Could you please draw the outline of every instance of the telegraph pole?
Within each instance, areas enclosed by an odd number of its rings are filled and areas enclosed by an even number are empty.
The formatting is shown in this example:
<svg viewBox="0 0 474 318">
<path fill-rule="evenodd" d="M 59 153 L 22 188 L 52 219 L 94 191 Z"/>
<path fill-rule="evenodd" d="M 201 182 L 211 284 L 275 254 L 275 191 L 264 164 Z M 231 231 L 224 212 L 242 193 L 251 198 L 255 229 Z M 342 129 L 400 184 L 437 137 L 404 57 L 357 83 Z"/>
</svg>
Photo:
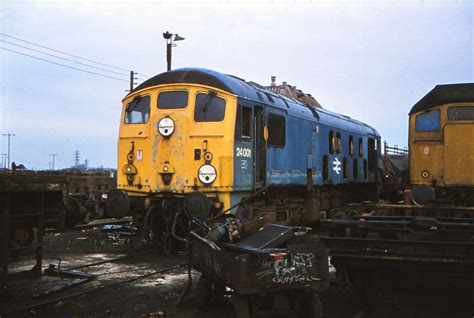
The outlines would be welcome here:
<svg viewBox="0 0 474 318">
<path fill-rule="evenodd" d="M 7 169 L 10 169 L 10 161 L 11 157 L 10 154 L 11 156 L 10 145 L 10 141 L 11 137 L 15 136 L 15 134 L 9 133 L 5 134 L 2 135 L 5 136 L 8 138 L 8 148 L 7 155 L 8 153 L 7 159 L 8 157 L 7 162 Z"/>
<path fill-rule="evenodd" d="M 55 157 L 59 156 L 60 155 L 56 154 L 52 153 L 54 154 L 49 154 L 50 157 L 52 157 L 52 170 L 55 170 Z"/>
<path fill-rule="evenodd" d="M 135 76 L 137 74 L 133 71 L 130 71 L 130 92 L 134 89 L 134 85 L 135 85 L 137 84 L 133 81 L 137 79 Z"/>
</svg>

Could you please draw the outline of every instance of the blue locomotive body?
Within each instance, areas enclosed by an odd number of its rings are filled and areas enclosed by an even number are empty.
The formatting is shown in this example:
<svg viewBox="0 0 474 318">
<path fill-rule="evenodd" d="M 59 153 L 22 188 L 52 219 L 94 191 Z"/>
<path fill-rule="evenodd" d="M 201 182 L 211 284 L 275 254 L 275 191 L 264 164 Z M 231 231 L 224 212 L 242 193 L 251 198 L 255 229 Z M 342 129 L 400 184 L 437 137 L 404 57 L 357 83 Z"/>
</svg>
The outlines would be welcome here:
<svg viewBox="0 0 474 318">
<path fill-rule="evenodd" d="M 163 73 L 149 79 L 133 90 L 124 100 L 124 119 L 120 137 L 122 168 L 119 178 L 120 188 L 131 195 L 132 205 L 143 213 L 146 209 L 145 198 L 154 206 L 165 206 L 164 202 L 175 202 L 179 209 L 184 209 L 181 199 L 197 192 L 204 193 L 198 198 L 209 201 L 200 205 L 206 210 L 202 214 L 230 211 L 236 213 L 240 205 L 252 217 L 263 211 L 272 214 L 274 222 L 290 224 L 316 220 L 324 216 L 324 211 L 352 202 L 374 199 L 378 196 L 377 175 L 377 159 L 380 155 L 380 137 L 376 130 L 363 123 L 322 108 L 316 104 L 275 92 L 271 87 L 266 87 L 232 76 L 205 69 L 187 68 Z M 124 213 L 129 209 L 127 200 L 117 193 L 116 203 Z M 173 206 L 162 213 L 168 213 L 170 221 L 178 209 Z M 133 113 L 141 113 L 136 124 L 133 120 Z"/>
</svg>

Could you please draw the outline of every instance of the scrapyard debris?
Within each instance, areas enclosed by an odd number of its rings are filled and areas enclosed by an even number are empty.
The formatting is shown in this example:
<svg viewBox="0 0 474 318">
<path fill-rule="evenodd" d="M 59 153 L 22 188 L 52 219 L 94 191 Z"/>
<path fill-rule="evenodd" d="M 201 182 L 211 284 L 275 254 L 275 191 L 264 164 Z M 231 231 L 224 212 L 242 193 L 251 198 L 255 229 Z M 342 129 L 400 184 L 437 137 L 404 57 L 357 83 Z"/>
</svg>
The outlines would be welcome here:
<svg viewBox="0 0 474 318">
<path fill-rule="evenodd" d="M 117 234 L 125 236 L 134 236 L 137 232 L 137 227 L 130 225 L 119 225 L 107 224 L 109 225 L 104 225 L 102 228 L 102 232 L 105 232 Z"/>
<path fill-rule="evenodd" d="M 242 232 L 242 225 L 241 221 L 237 218 L 232 218 L 230 217 L 225 219 L 223 223 L 216 222 L 211 226 L 211 230 L 208 233 L 206 237 L 213 241 L 222 241 L 233 242 L 241 238 L 243 233 Z"/>
<path fill-rule="evenodd" d="M 40 292 L 33 295 L 33 298 L 37 298 L 61 291 L 67 288 L 79 285 L 89 281 L 95 278 L 95 275 L 89 274 L 84 272 L 68 270 L 61 270 L 60 267 L 61 261 L 58 262 L 57 269 L 55 264 L 50 264 L 48 268 L 44 270 L 44 274 L 50 276 L 56 276 L 72 278 L 76 278 L 75 280 L 57 285 L 51 288 L 46 289 Z"/>
<path fill-rule="evenodd" d="M 246 245 L 251 247 L 263 249 L 266 248 L 274 248 L 284 243 L 293 237 L 294 233 L 293 228 L 288 226 L 281 225 L 275 224 L 268 224 L 253 234 L 244 238 L 237 243 L 240 245 Z"/>
<path fill-rule="evenodd" d="M 150 313 L 146 316 L 149 318 L 166 318 L 166 311 L 162 310 L 158 310 L 160 311 Z"/>
<path fill-rule="evenodd" d="M 60 301 L 54 305 L 54 308 L 58 308 L 62 306 L 63 304 L 64 306 L 64 302 L 62 301 Z"/>
<path fill-rule="evenodd" d="M 199 280 L 206 289 L 198 291 L 212 295 L 212 286 L 228 287 L 232 289 L 230 293 L 230 302 L 237 316 L 248 317 L 249 311 L 277 313 L 283 309 L 273 305 L 269 308 L 259 306 L 269 300 L 274 304 L 278 297 L 284 297 L 287 304 L 297 302 L 304 312 L 305 317 L 320 317 L 322 312 L 317 292 L 324 290 L 329 287 L 329 275 L 327 250 L 323 243 L 307 234 L 311 228 L 301 227 L 302 228 L 268 223 L 262 227 L 256 227 L 261 220 L 257 220 L 249 229 L 256 229 L 246 234 L 243 230 L 242 221 L 236 218 L 229 217 L 224 220 L 212 220 L 213 224 L 209 224 L 204 221 L 199 222 L 205 225 L 189 233 L 189 247 L 188 282 L 178 300 L 178 306 L 192 286 L 191 267 L 202 274 Z M 295 311 L 289 304 L 284 310 Z M 218 288 L 218 293 L 222 293 L 224 289 Z"/>
</svg>

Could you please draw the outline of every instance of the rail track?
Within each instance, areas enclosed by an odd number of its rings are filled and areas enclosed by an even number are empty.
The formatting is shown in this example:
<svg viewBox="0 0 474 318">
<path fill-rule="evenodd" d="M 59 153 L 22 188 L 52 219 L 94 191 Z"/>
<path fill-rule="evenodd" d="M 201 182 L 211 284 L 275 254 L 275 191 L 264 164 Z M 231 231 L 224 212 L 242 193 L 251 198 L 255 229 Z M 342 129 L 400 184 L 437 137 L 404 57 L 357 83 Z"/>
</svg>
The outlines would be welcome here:
<svg viewBox="0 0 474 318">
<path fill-rule="evenodd" d="M 90 281 L 73 288 L 68 288 L 54 293 L 55 297 L 46 293 L 44 296 L 35 296 L 36 300 L 24 306 L 16 308 L 11 308 L 5 311 L 0 312 L 0 317 L 16 317 L 22 313 L 43 307 L 63 302 L 84 295 L 94 293 L 112 287 L 123 284 L 131 283 L 138 280 L 155 276 L 185 267 L 187 262 L 182 261 L 185 259 L 179 257 L 168 260 L 172 263 L 159 265 L 149 259 L 151 255 L 161 256 L 157 253 L 152 251 L 150 252 L 144 252 L 131 255 L 127 255 L 101 261 L 93 262 L 70 267 L 66 269 L 59 268 L 64 271 L 74 271 L 88 269 L 87 274 L 93 277 Z M 36 288 L 44 291 L 49 289 L 51 285 L 55 285 L 65 280 L 59 278 L 41 282 L 30 283 L 29 285 L 40 285 Z M 20 285 L 12 285 L 11 289 L 21 288 L 26 286 Z M 121 263 L 118 265 L 110 266 L 115 263 Z M 110 270 L 116 267 L 119 270 Z M 156 269 L 157 265 L 160 268 Z"/>
</svg>

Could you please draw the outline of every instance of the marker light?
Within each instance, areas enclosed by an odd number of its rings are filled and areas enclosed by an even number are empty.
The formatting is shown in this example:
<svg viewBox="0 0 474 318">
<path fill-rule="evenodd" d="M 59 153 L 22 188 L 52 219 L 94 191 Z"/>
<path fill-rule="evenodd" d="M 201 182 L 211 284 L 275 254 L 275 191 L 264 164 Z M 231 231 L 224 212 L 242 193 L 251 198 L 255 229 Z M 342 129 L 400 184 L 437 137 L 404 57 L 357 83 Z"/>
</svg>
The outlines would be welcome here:
<svg viewBox="0 0 474 318">
<path fill-rule="evenodd" d="M 200 167 L 198 172 L 198 176 L 200 181 L 205 184 L 210 184 L 215 181 L 215 180 L 217 176 L 216 169 L 211 165 L 205 164 Z"/>
<path fill-rule="evenodd" d="M 172 135 L 174 131 L 175 127 L 174 121 L 170 118 L 168 117 L 164 117 L 166 118 L 163 118 L 159 121 L 158 126 L 159 133 L 164 137 L 168 137 Z"/>
</svg>

